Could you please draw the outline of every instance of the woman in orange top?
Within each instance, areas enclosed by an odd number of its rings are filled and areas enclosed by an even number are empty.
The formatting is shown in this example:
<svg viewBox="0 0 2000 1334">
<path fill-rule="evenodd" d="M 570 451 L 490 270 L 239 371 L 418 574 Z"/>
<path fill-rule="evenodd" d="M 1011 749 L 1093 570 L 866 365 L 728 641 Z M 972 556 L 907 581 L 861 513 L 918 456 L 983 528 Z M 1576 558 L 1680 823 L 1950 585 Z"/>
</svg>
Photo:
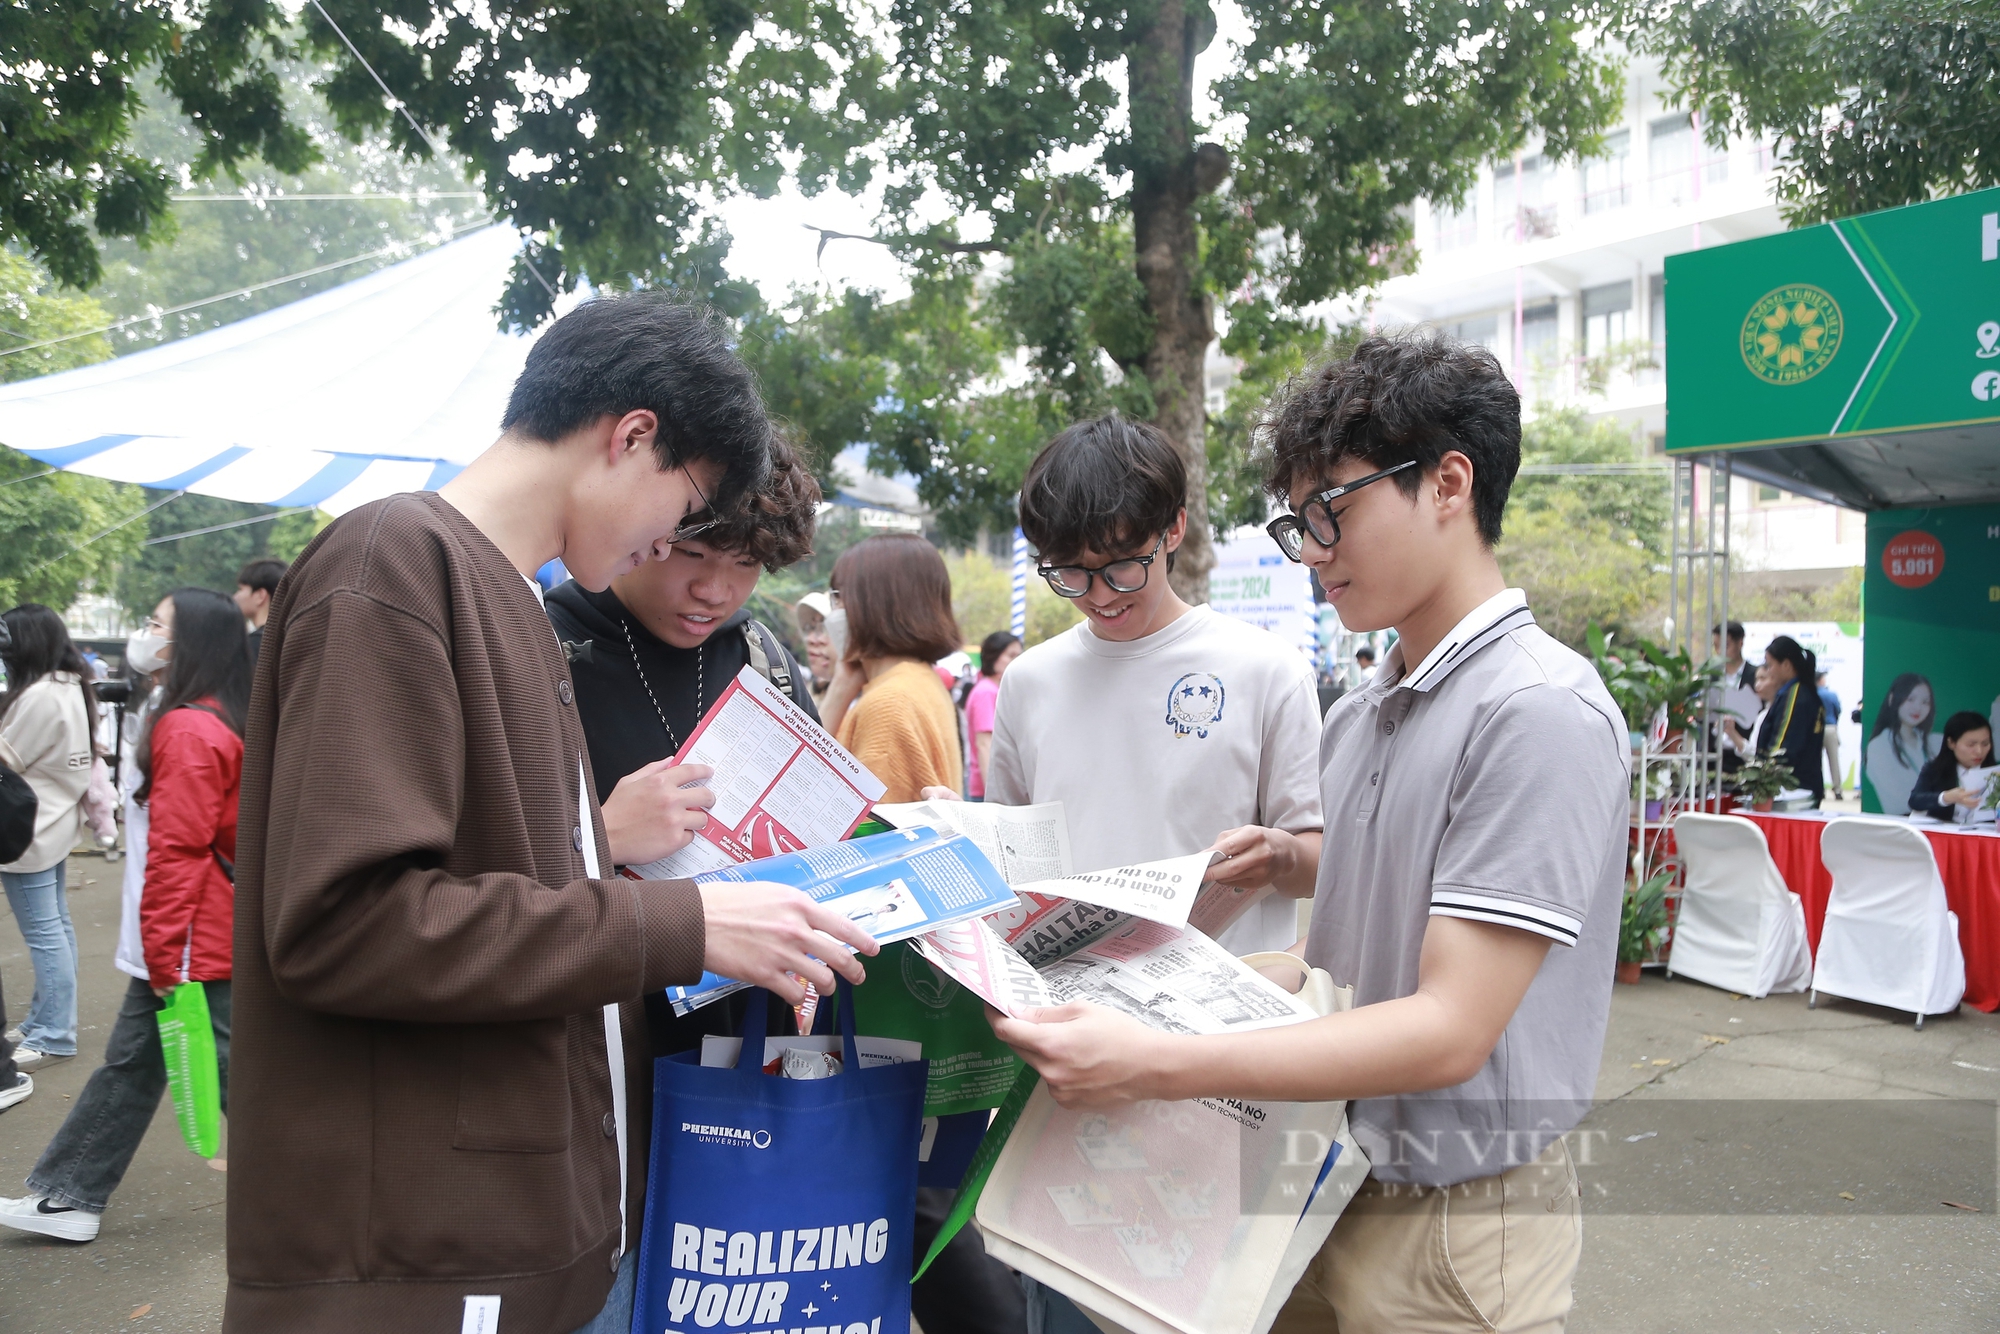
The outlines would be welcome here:
<svg viewBox="0 0 2000 1334">
<path fill-rule="evenodd" d="M 886 784 L 885 802 L 917 802 L 927 786 L 961 789 L 963 765 L 954 706 L 931 664 L 959 647 L 960 634 L 952 611 L 949 574 L 938 551 L 919 535 L 901 534 L 871 537 L 850 548 L 836 561 L 831 580 L 831 602 L 847 616 L 847 646 L 821 710 L 824 721 L 839 741 Z"/>
</svg>

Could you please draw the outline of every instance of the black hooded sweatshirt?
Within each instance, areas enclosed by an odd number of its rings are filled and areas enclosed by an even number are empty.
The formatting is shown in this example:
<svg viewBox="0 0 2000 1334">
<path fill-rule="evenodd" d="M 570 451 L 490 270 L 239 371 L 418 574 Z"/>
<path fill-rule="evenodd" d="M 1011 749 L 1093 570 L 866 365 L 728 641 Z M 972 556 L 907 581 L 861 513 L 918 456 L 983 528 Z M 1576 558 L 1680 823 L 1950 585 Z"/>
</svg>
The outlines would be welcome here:
<svg viewBox="0 0 2000 1334">
<path fill-rule="evenodd" d="M 743 608 L 717 626 L 699 649 L 677 649 L 654 636 L 610 591 L 590 593 L 571 580 L 546 595 L 546 611 L 569 657 L 575 700 L 601 803 L 630 772 L 679 752 L 702 717 L 750 660 L 744 627 L 751 617 Z M 704 1035 L 739 1036 L 746 996 L 739 994 L 678 1017 L 662 992 L 645 997 L 651 1055 L 658 1057 L 698 1047 Z M 805 683 L 806 674 L 774 633 L 766 633 L 767 652 L 775 663 L 780 655 L 791 672 L 793 700 L 817 721 L 818 716 Z M 768 1032 L 775 1035 L 793 1032 L 789 1007 L 770 1006 Z"/>
<path fill-rule="evenodd" d="M 744 626 L 751 616 L 742 608 L 717 626 L 698 649 L 675 648 L 654 636 L 611 592 L 589 593 L 572 579 L 546 595 L 547 613 L 569 656 L 576 698 L 600 801 L 607 799 L 619 780 L 647 764 L 677 753 L 706 713 L 750 659 Z M 803 670 L 775 634 L 767 631 L 766 642 L 774 664 L 781 658 L 792 674 L 791 699 L 818 721 Z"/>
</svg>

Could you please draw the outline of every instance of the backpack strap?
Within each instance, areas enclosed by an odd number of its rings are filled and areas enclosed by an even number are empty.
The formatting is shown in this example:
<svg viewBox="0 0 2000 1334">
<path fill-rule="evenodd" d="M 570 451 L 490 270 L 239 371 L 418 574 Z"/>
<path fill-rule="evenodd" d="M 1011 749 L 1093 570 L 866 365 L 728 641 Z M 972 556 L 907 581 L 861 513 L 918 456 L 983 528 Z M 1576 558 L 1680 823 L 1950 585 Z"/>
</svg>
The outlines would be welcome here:
<svg viewBox="0 0 2000 1334">
<path fill-rule="evenodd" d="M 744 622 L 742 627 L 749 663 L 757 672 L 796 701 L 793 675 L 788 658 L 783 648 L 771 631 L 753 618 Z"/>
</svg>

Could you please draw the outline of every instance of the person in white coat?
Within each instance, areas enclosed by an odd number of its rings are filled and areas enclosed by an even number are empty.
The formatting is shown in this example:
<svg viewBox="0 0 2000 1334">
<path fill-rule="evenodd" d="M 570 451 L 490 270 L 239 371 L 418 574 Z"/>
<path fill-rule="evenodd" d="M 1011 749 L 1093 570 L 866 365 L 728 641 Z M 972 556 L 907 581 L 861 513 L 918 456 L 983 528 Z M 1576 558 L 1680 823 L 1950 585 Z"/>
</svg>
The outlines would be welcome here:
<svg viewBox="0 0 2000 1334">
<path fill-rule="evenodd" d="M 91 673 L 55 611 L 39 604 L 22 604 L 3 614 L 11 641 L 0 657 L 6 666 L 9 689 L 0 702 L 0 744 L 8 753 L 7 762 L 25 777 L 39 799 L 34 840 L 21 858 L 0 867 L 0 879 L 30 955 L 36 986 L 20 1031 L 15 1065 L 31 1071 L 48 1059 L 75 1056 L 77 1048 L 77 946 L 66 897 L 66 861 L 84 825 L 83 805 L 95 755 L 92 732 L 97 709 Z"/>
</svg>

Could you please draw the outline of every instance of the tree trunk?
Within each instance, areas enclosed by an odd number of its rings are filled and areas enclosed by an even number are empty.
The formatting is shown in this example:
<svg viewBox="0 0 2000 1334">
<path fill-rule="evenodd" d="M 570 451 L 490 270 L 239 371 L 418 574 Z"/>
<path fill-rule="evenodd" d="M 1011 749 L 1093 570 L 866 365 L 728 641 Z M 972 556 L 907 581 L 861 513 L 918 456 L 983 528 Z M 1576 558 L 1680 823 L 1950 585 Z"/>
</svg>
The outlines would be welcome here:
<svg viewBox="0 0 2000 1334">
<path fill-rule="evenodd" d="M 1128 55 L 1128 101 L 1134 149 L 1132 205 L 1137 270 L 1154 325 L 1153 338 L 1142 365 L 1157 403 L 1153 420 L 1182 454 L 1188 477 L 1188 529 L 1171 577 L 1174 588 L 1187 602 L 1206 602 L 1214 553 L 1208 530 L 1204 359 L 1214 335 L 1212 301 L 1195 280 L 1200 248 L 1193 207 L 1200 192 L 1221 183 L 1211 161 L 1198 173 L 1192 121 L 1193 58 L 1212 36 L 1212 19 L 1205 24 L 1191 18 L 1184 0 L 1156 0 L 1150 24 L 1138 29 Z M 1204 145 L 1206 157 L 1221 151 Z"/>
</svg>

